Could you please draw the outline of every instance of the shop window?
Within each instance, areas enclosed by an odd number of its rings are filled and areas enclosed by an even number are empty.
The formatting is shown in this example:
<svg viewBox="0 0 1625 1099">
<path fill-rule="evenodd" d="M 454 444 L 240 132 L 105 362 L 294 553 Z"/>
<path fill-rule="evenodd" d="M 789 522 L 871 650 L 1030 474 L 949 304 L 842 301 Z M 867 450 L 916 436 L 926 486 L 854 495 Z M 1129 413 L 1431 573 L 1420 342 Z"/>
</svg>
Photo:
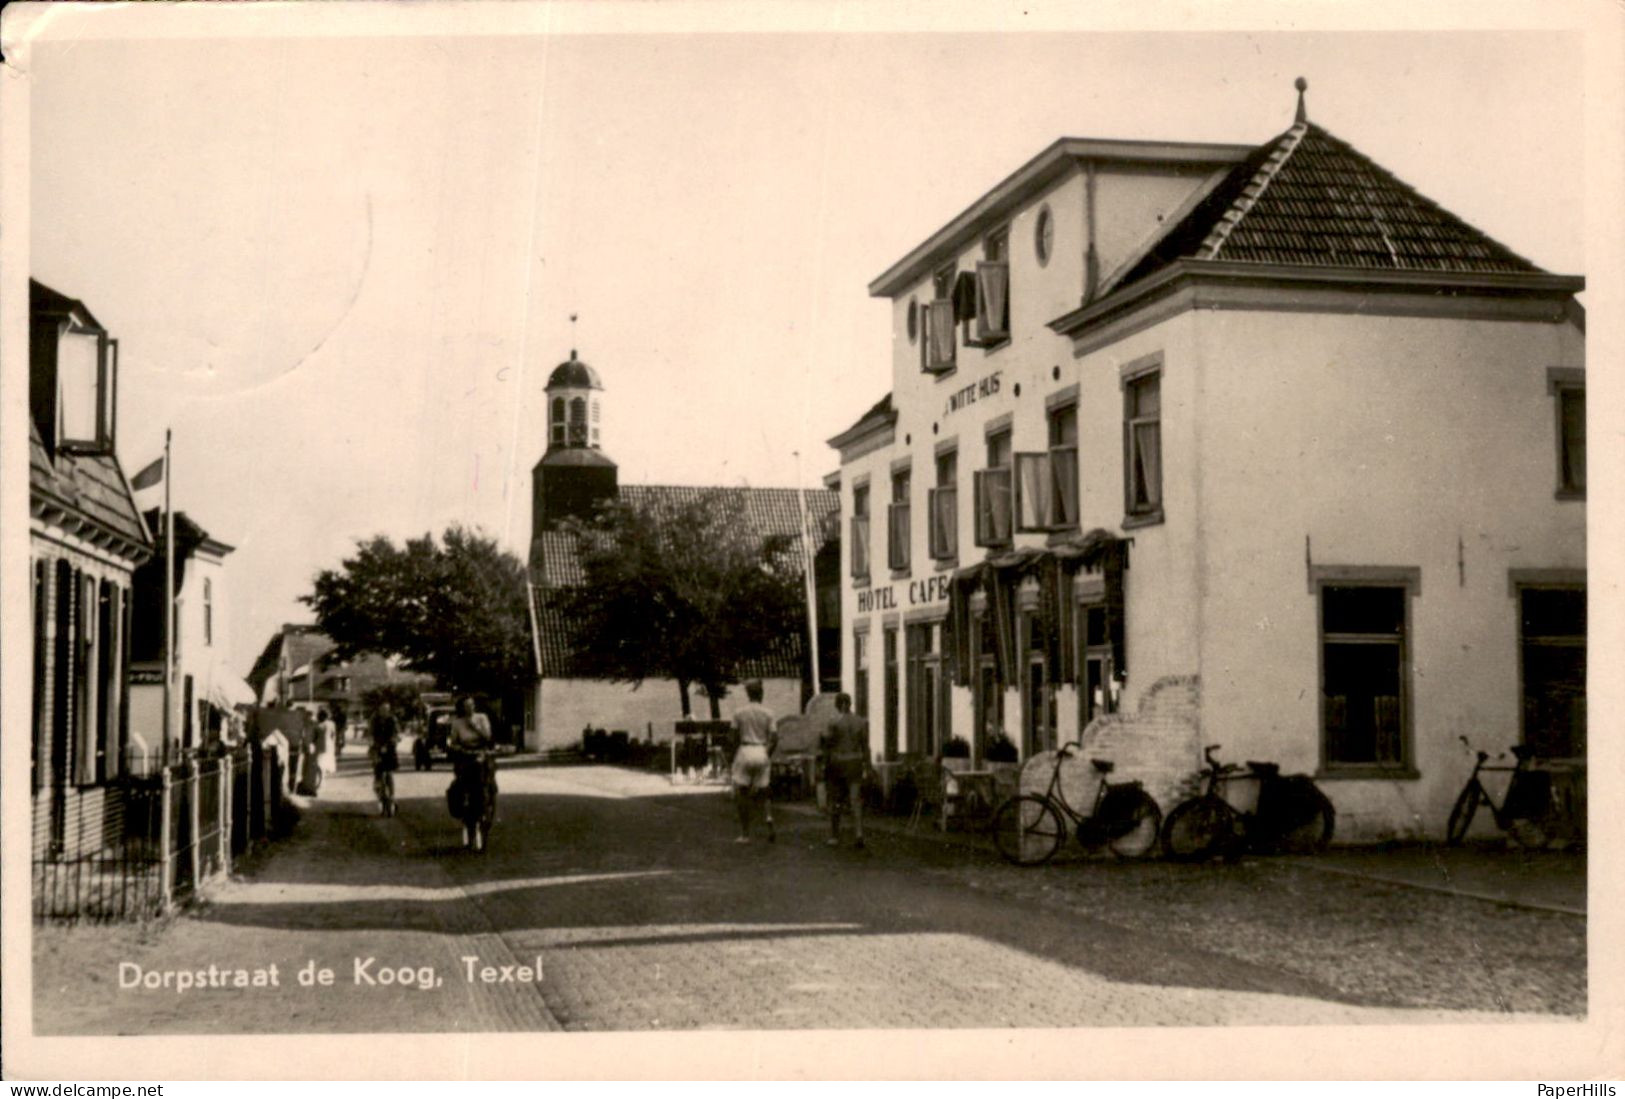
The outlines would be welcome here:
<svg viewBox="0 0 1625 1099">
<path fill-rule="evenodd" d="M 984 242 L 984 259 L 976 266 L 976 301 L 975 332 L 976 342 L 983 347 L 992 346 L 1007 340 L 1010 334 L 1009 315 L 1009 229 L 1005 227 L 988 235 Z"/>
<path fill-rule="evenodd" d="M 907 752 L 928 756 L 937 754 L 951 734 L 950 681 L 946 674 L 944 623 L 935 622 L 910 625 L 906 630 L 909 694 Z"/>
<path fill-rule="evenodd" d="M 1548 391 L 1554 396 L 1557 432 L 1557 465 L 1558 475 L 1557 496 L 1561 499 L 1584 499 L 1586 478 L 1585 391 L 1584 370 L 1555 368 L 1548 371 Z"/>
<path fill-rule="evenodd" d="M 1402 585 L 1322 582 L 1320 589 L 1323 759 L 1327 770 L 1409 770 L 1409 681 L 1408 588 Z"/>
<path fill-rule="evenodd" d="M 1159 520 L 1162 516 L 1162 455 L 1160 433 L 1160 371 L 1151 371 L 1129 379 L 1124 384 L 1125 494 L 1127 516 L 1142 523 Z"/>
<path fill-rule="evenodd" d="M 1103 600 L 1081 603 L 1078 609 L 1078 631 L 1081 650 L 1080 666 L 1082 677 L 1079 686 L 1079 729 L 1083 731 L 1094 718 L 1115 712 L 1115 687 L 1113 665 L 1113 650 L 1109 628 L 1108 608 Z"/>
<path fill-rule="evenodd" d="M 851 530 L 850 570 L 853 577 L 866 581 L 870 575 L 870 530 L 869 485 L 863 484 L 854 486 L 852 507 Z"/>
<path fill-rule="evenodd" d="M 936 457 L 936 485 L 928 493 L 928 508 L 930 519 L 929 535 L 931 556 L 937 561 L 952 562 L 958 558 L 957 534 L 958 526 L 957 501 L 957 452 L 949 449 Z"/>
<path fill-rule="evenodd" d="M 1023 757 L 1027 758 L 1036 753 L 1053 750 L 1056 746 L 1057 713 L 1055 691 L 1049 664 L 1042 616 L 1035 612 L 1027 612 L 1020 617 L 1023 661 L 1024 727 Z"/>
<path fill-rule="evenodd" d="M 1585 587 L 1556 588 L 1521 587 L 1519 593 L 1522 717 L 1522 741 L 1542 758 L 1583 758 L 1586 754 L 1586 690 L 1587 612 Z"/>
<path fill-rule="evenodd" d="M 987 467 L 976 472 L 974 478 L 975 534 L 977 546 L 1002 546 L 1010 544 L 1012 533 L 1012 513 L 1011 432 L 1004 430 L 987 436 Z"/>
<path fill-rule="evenodd" d="M 1004 685 L 999 668 L 995 616 L 988 610 L 974 616 L 972 626 L 975 648 L 976 673 L 974 701 L 977 731 L 976 759 L 984 759 L 987 745 L 994 738 L 1004 733 Z"/>
<path fill-rule="evenodd" d="M 956 271 L 954 264 L 947 264 L 933 274 L 933 298 L 921 309 L 921 368 L 928 373 L 943 374 L 951 372 L 956 364 L 956 340 L 954 291 Z"/>
<path fill-rule="evenodd" d="M 884 748 L 886 761 L 895 760 L 898 754 L 899 691 L 899 676 L 897 634 L 897 627 L 886 627 L 883 632 Z"/>
<path fill-rule="evenodd" d="M 895 572 L 904 572 L 910 568 L 910 541 L 911 537 L 910 506 L 911 474 L 907 468 L 892 473 L 892 499 L 888 506 L 888 566 Z"/>
</svg>

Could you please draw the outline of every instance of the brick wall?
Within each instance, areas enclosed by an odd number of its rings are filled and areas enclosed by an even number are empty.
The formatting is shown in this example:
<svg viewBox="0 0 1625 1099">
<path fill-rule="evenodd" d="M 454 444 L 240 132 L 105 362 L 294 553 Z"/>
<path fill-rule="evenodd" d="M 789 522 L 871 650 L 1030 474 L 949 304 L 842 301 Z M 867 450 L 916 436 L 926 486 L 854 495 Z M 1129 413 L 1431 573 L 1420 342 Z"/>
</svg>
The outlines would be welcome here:
<svg viewBox="0 0 1625 1099">
<path fill-rule="evenodd" d="M 1202 762 L 1199 714 L 1200 688 L 1197 676 L 1169 676 L 1158 679 L 1142 697 L 1137 712 L 1105 715 L 1092 721 L 1082 734 L 1080 750 L 1062 765 L 1061 782 L 1068 803 L 1083 811 L 1093 804 L 1098 782 L 1090 760 L 1101 759 L 1114 762 L 1113 781 L 1140 780 L 1165 814 L 1197 790 L 1197 771 Z M 1046 752 L 1036 755 L 1023 766 L 1021 782 L 1022 793 L 1044 793 L 1054 766 L 1054 753 Z"/>
</svg>

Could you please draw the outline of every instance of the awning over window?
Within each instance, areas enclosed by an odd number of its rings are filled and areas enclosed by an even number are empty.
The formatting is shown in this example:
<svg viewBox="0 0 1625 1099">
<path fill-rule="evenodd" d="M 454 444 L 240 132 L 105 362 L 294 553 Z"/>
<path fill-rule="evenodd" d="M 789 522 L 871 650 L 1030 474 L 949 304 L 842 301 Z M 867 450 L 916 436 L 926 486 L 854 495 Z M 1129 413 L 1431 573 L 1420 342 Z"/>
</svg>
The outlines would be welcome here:
<svg viewBox="0 0 1625 1099">
<path fill-rule="evenodd" d="M 1104 573 L 1105 605 L 1114 665 L 1120 675 L 1126 672 L 1124 578 L 1130 541 L 1098 528 L 1043 549 L 1027 547 L 996 553 L 955 573 L 950 593 L 950 616 L 954 641 L 954 681 L 961 686 L 969 686 L 974 662 L 970 604 L 978 592 L 986 597 L 987 612 L 993 615 L 997 671 L 1004 684 L 1012 683 L 1020 655 L 1016 650 L 1016 590 L 1028 576 L 1039 579 L 1038 617 L 1054 682 L 1077 682 L 1076 618 L 1071 579 L 1080 567 Z"/>
</svg>

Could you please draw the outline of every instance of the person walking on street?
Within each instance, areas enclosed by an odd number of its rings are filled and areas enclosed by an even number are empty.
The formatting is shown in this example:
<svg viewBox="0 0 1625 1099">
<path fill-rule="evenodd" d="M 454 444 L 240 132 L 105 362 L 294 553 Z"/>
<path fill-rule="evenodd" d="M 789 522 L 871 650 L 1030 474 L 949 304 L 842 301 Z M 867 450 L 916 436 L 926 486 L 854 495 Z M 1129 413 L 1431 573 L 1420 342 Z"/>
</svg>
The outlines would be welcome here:
<svg viewBox="0 0 1625 1099">
<path fill-rule="evenodd" d="M 379 800 L 382 813 L 386 816 L 394 816 L 394 773 L 399 767 L 397 745 L 399 738 L 399 726 L 393 714 L 392 705 L 385 701 L 380 704 L 370 723 L 370 739 L 369 754 L 374 776 L 374 788 Z"/>
<path fill-rule="evenodd" d="M 775 716 L 762 704 L 763 686 L 760 680 L 750 680 L 745 685 L 747 704 L 734 713 L 733 722 L 737 746 L 730 770 L 740 830 L 736 843 L 748 843 L 753 803 L 760 802 L 769 843 L 775 842 L 775 834 L 770 801 L 771 757 L 777 742 L 777 728 Z"/>
<path fill-rule="evenodd" d="M 484 830 L 474 818 L 482 818 L 487 828 L 494 809 L 496 786 L 489 751 L 494 743 L 489 719 L 482 713 L 476 712 L 473 697 L 464 695 L 459 701 L 448 732 L 448 751 L 453 762 L 454 778 L 447 791 L 448 807 L 454 817 L 463 823 L 464 845 L 476 850 L 483 850 Z"/>
<path fill-rule="evenodd" d="M 838 715 L 820 737 L 819 747 L 827 793 L 831 829 L 827 844 L 833 846 L 839 845 L 840 825 L 843 809 L 850 808 L 855 832 L 855 847 L 862 850 L 865 846 L 863 831 L 862 786 L 869 750 L 868 722 L 851 712 L 852 700 L 847 693 L 839 693 L 835 701 Z"/>
</svg>

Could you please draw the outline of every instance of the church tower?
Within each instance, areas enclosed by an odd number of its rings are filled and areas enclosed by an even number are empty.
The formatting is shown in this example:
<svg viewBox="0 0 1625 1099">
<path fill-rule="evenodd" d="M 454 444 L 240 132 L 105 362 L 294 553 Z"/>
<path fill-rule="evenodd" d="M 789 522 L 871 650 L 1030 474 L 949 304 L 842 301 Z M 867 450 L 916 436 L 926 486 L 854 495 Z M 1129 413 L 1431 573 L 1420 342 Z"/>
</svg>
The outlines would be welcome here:
<svg viewBox="0 0 1625 1099">
<path fill-rule="evenodd" d="M 569 359 L 556 367 L 547 382 L 547 450 L 532 472 L 533 498 L 531 564 L 538 567 L 542 531 L 555 528 L 566 517 L 589 519 L 599 504 L 616 496 L 618 488 L 616 463 L 601 451 L 601 401 L 604 388 L 595 369 L 577 358 L 573 348 Z"/>
</svg>

